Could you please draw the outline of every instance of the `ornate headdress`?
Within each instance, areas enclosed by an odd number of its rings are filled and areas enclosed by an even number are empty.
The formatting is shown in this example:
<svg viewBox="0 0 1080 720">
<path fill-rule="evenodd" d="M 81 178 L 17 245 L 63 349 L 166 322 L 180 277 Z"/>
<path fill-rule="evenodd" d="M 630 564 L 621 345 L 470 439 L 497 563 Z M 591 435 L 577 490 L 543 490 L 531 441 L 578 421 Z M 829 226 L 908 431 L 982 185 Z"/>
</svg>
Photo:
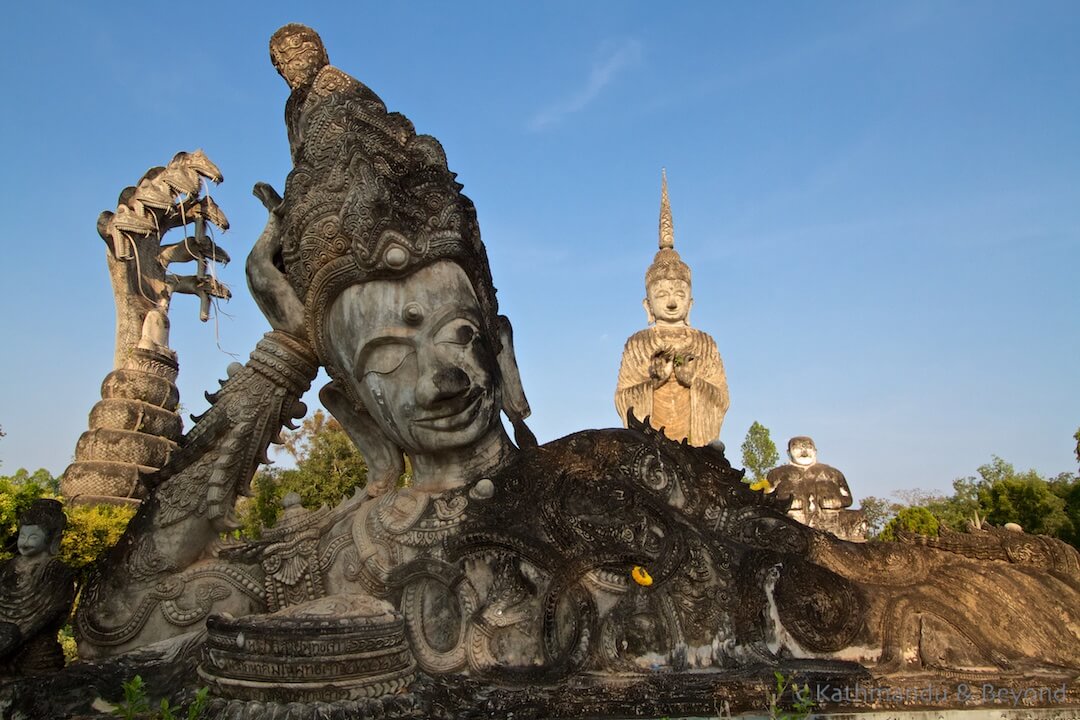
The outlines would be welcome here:
<svg viewBox="0 0 1080 720">
<path fill-rule="evenodd" d="M 40 498 L 33 501 L 31 505 L 19 518 L 20 525 L 35 525 L 44 529 L 53 537 L 66 527 L 67 521 L 61 501 Z"/>
<path fill-rule="evenodd" d="M 485 247 L 481 241 L 474 207 L 448 168 L 443 148 L 433 136 L 417 135 L 411 122 L 401 113 L 388 113 L 382 100 L 363 84 L 325 62 L 325 50 L 313 29 L 291 24 L 276 32 L 270 46 L 276 63 L 283 45 L 311 57 L 289 56 L 295 65 L 324 63 L 305 86 L 295 88 L 286 112 L 295 167 L 287 178 L 284 204 L 279 212 L 285 220 L 282 257 L 289 282 L 305 305 L 313 347 L 333 376 L 334 362 L 325 333 L 325 315 L 333 300 L 347 287 L 368 280 L 401 278 L 439 260 L 450 260 L 464 269 L 478 298 L 484 321 L 496 353 L 499 349 L 497 304 Z"/>
<path fill-rule="evenodd" d="M 300 24 L 290 23 L 278 29 L 270 39 L 271 60 L 277 70 L 286 78 L 313 78 L 321 69 L 329 64 L 327 53 L 319 35 L 309 27 Z"/>
<path fill-rule="evenodd" d="M 662 170 L 662 193 L 659 226 L 659 249 L 652 264 L 646 271 L 645 284 L 647 289 L 653 282 L 664 279 L 681 280 L 689 284 L 691 280 L 691 272 L 689 266 L 682 261 L 678 253 L 674 248 L 674 239 L 673 224 L 666 179 L 666 171 Z"/>
</svg>

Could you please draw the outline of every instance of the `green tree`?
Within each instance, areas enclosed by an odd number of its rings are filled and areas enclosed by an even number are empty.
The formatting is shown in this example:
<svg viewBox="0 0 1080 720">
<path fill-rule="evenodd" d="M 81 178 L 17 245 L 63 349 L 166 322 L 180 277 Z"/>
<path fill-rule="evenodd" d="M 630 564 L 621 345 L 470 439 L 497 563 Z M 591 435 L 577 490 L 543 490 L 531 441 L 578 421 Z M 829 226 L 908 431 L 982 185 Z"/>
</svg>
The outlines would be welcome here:
<svg viewBox="0 0 1080 720">
<path fill-rule="evenodd" d="M 894 494 L 903 501 L 899 507 L 923 507 L 930 511 L 938 520 L 939 524 L 956 531 L 964 531 L 974 519 L 977 512 L 981 518 L 983 514 L 978 502 L 976 478 L 969 477 L 953 480 L 953 494 L 949 496 L 929 493 L 919 489 L 900 491 Z"/>
<path fill-rule="evenodd" d="M 986 520 L 994 525 L 1003 525 L 1010 522 L 1020 524 L 1027 532 L 1059 537 L 1072 535 L 1073 526 L 1066 511 L 1066 500 L 1053 492 L 1049 483 L 1033 470 L 1017 473 L 1012 465 L 994 455 L 992 462 L 977 469 L 982 480 L 975 483 L 979 507 Z"/>
<path fill-rule="evenodd" d="M 1080 548 L 1080 476 L 1065 472 L 1047 481 L 1034 470 L 1018 472 L 1013 465 L 994 455 L 991 462 L 978 467 L 976 475 L 955 479 L 951 496 L 934 495 L 917 489 L 895 493 L 903 503 L 901 512 L 918 509 L 928 512 L 941 525 L 957 531 L 966 531 L 976 518 L 997 526 L 1016 522 L 1028 532 L 1056 537 Z M 899 524 L 893 519 L 879 535 L 879 539 L 894 539 L 896 527 L 901 527 L 916 532 L 920 530 Z M 920 524 L 925 529 L 929 526 L 923 513 L 904 513 L 906 522 Z"/>
<path fill-rule="evenodd" d="M 869 539 L 877 539 L 879 535 L 887 524 L 902 506 L 894 502 L 872 496 L 868 496 L 862 499 L 860 508 L 864 514 L 867 524 Z"/>
<path fill-rule="evenodd" d="M 283 448 L 296 460 L 296 466 L 290 469 L 262 468 L 252 481 L 252 495 L 241 510 L 243 534 L 258 538 L 263 528 L 273 525 L 281 514 L 281 500 L 289 491 L 298 493 L 304 506 L 312 510 L 324 504 L 331 506 L 337 505 L 341 499 L 366 483 L 367 475 L 366 463 L 340 424 L 321 409 L 305 419 L 299 429 L 284 436 Z"/>
<path fill-rule="evenodd" d="M 877 538 L 884 541 L 896 541 L 900 530 L 910 533 L 931 536 L 937 536 L 939 528 L 939 521 L 930 510 L 921 506 L 911 506 L 901 508 L 893 519 L 888 522 Z"/>
<path fill-rule="evenodd" d="M 1051 491 L 1064 501 L 1064 511 L 1070 522 L 1071 529 L 1063 529 L 1057 537 L 1080 549 L 1080 477 L 1063 473 L 1047 483 Z"/>
<path fill-rule="evenodd" d="M 754 482 L 764 479 L 769 470 L 776 466 L 779 460 L 779 454 L 767 428 L 754 420 L 741 447 L 743 465 L 750 473 Z"/>
</svg>

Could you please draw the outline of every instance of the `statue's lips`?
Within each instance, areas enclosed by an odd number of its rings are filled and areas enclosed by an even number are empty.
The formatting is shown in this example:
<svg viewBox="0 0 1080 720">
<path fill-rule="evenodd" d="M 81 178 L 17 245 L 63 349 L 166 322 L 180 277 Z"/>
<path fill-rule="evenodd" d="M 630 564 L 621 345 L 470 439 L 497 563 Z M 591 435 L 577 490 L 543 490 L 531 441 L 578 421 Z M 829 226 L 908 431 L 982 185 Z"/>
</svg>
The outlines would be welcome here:
<svg viewBox="0 0 1080 720">
<path fill-rule="evenodd" d="M 479 412 L 485 392 L 483 387 L 477 386 L 459 400 L 442 405 L 423 415 L 413 418 L 412 423 L 426 429 L 441 431 L 451 431 L 460 429 L 469 425 L 475 420 Z"/>
</svg>

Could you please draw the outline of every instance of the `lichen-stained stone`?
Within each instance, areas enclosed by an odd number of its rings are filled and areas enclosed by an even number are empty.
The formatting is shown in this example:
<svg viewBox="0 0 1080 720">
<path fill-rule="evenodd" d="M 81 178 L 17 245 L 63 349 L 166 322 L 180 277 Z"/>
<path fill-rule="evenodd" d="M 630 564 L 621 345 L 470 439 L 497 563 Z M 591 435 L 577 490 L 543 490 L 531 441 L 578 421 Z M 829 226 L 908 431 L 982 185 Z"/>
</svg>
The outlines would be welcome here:
<svg viewBox="0 0 1080 720">
<path fill-rule="evenodd" d="M 592 716 L 654 688 L 666 696 L 640 705 L 665 714 L 707 702 L 687 694 L 704 686 L 715 700 L 733 676 L 773 682 L 773 669 L 826 679 L 875 677 L 899 687 L 915 676 L 1020 684 L 1028 678 L 1072 679 L 1080 668 L 1080 554 L 1055 539 L 993 530 L 917 542 L 855 544 L 792 520 L 777 497 L 750 490 L 718 446 L 673 440 L 631 415 L 626 428 L 582 431 L 539 447 L 524 422 L 529 412 L 516 363 L 509 321 L 500 314 L 472 203 L 461 192 L 439 144 L 386 107 L 372 90 L 331 65 L 315 31 L 291 24 L 273 35 L 270 54 L 292 90 L 285 112 L 294 165 L 282 197 L 266 184 L 255 188 L 268 210 L 267 226 L 247 258 L 249 285 L 272 329 L 211 397 L 211 407 L 180 441 L 118 544 L 87 580 L 75 620 L 82 657 L 113 658 L 209 629 L 204 678 L 216 688 L 215 717 L 322 717 L 328 712 L 446 717 L 530 706 Z M 369 461 L 370 485 L 334 507 L 290 510 L 260 541 L 233 540 L 234 506 L 278 431 L 306 411 L 299 401 L 322 366 L 332 379 L 319 395 Z M 308 679 L 344 696 L 385 692 L 330 709 L 305 696 Z M 335 644 L 335 631 L 380 634 L 387 647 L 354 651 Z M 403 689 L 413 663 L 429 678 Z M 396 487 L 408 456 L 413 485 Z M 303 654 L 285 652 L 294 631 Z M 502 427 L 508 417 L 516 443 Z"/>
<path fill-rule="evenodd" d="M 773 493 L 783 502 L 788 503 L 788 515 L 800 522 L 833 534 L 842 539 L 860 542 L 866 540 L 866 522 L 864 513 L 860 510 L 850 510 L 853 498 L 846 479 L 840 471 L 833 467 L 817 461 L 817 448 L 812 439 L 804 435 L 790 438 L 788 445 L 789 463 L 770 470 L 766 477 L 768 484 L 766 492 Z"/>
<path fill-rule="evenodd" d="M 214 615 L 207 621 L 208 636 L 205 658 L 198 675 L 222 698 L 279 703 L 354 700 L 393 694 L 413 681 L 416 666 L 405 637 L 403 620 L 389 603 L 354 593 L 348 596 L 330 596 L 288 607 L 271 615 L 250 615 L 241 619 Z"/>
</svg>

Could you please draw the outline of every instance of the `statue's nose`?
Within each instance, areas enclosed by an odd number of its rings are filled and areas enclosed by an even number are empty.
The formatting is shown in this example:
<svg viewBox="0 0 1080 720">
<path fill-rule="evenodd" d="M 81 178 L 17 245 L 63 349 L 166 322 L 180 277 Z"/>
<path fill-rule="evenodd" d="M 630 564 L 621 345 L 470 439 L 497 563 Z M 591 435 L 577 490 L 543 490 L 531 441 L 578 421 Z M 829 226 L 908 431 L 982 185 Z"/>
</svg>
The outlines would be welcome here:
<svg viewBox="0 0 1080 720">
<path fill-rule="evenodd" d="M 670 310 L 674 310 L 678 308 L 678 302 L 674 299 L 670 299 L 667 304 L 667 308 Z"/>
<path fill-rule="evenodd" d="M 428 374 L 420 380 L 417 386 L 417 400 L 422 407 L 453 399 L 467 392 L 471 385 L 469 377 L 461 368 L 454 366 L 446 366 Z"/>
</svg>

